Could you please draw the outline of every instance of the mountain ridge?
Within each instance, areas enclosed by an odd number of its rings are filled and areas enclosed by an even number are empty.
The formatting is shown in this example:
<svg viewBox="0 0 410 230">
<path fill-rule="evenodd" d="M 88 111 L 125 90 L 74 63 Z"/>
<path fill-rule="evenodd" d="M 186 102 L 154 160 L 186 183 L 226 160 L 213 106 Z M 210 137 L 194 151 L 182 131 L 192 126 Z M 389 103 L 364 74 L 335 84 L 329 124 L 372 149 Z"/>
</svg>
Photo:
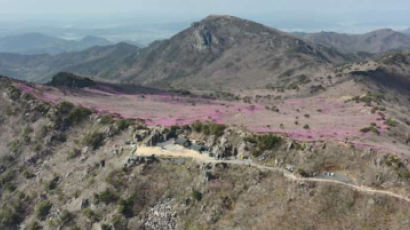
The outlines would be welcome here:
<svg viewBox="0 0 410 230">
<path fill-rule="evenodd" d="M 349 34 L 333 32 L 328 32 L 324 31 L 317 33 L 293 33 L 298 37 L 305 39 L 314 43 L 323 45 L 327 47 L 333 47 L 344 53 L 361 52 L 365 52 L 371 54 L 376 54 L 390 51 L 401 50 L 410 50 L 410 37 L 402 33 L 393 30 L 388 28 L 380 29 L 366 33 L 362 34 Z"/>
<path fill-rule="evenodd" d="M 0 52 L 6 53 L 29 54 L 49 54 L 54 55 L 66 52 L 80 51 L 94 46 L 104 46 L 112 44 L 107 40 L 103 38 L 94 36 L 86 36 L 79 40 L 68 40 L 60 38 L 54 37 L 39 33 L 24 33 L 26 34 L 13 35 L 0 38 Z"/>
</svg>

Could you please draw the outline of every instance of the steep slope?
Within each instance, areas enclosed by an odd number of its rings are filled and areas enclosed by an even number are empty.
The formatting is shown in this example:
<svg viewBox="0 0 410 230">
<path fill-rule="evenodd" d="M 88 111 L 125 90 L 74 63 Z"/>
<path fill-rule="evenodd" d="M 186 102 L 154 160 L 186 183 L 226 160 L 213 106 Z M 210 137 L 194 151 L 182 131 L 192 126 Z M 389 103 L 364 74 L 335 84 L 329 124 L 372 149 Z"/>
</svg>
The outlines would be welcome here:
<svg viewBox="0 0 410 230">
<path fill-rule="evenodd" d="M 380 30 L 374 31 L 364 34 L 353 35 L 351 34 L 341 34 L 333 32 L 326 32 L 314 33 L 310 34 L 296 33 L 295 35 L 312 42 L 318 44 L 323 45 L 327 47 L 331 47 L 336 48 L 340 51 L 344 53 L 358 53 L 362 52 L 372 54 L 382 53 L 387 51 L 402 50 L 410 50 L 410 37 L 409 37 L 402 33 L 394 31 L 390 29 L 382 29 Z"/>
<path fill-rule="evenodd" d="M 95 75 L 98 73 L 104 72 L 107 74 L 119 65 L 127 62 L 127 57 L 132 54 L 133 55 L 138 52 L 139 48 L 125 43 L 120 43 L 115 45 L 99 47 L 95 47 L 79 52 L 65 53 L 57 55 L 23 55 L 6 53 L 0 54 L 0 73 L 11 76 L 15 78 L 31 81 L 44 82 L 49 80 L 55 74 L 62 71 L 77 72 L 87 75 Z"/>
<path fill-rule="evenodd" d="M 7 53 L 30 54 L 57 54 L 65 52 L 70 52 L 83 50 L 95 46 L 103 46 L 112 44 L 108 40 L 101 38 L 93 36 L 87 36 L 80 40 L 67 40 L 59 38 L 53 37 L 38 33 L 27 33 L 29 34 L 24 34 L 4 37 L 0 38 L 0 52 Z"/>
<path fill-rule="evenodd" d="M 410 174 L 407 159 L 388 152 L 362 149 L 335 142 L 323 142 L 309 143 L 293 141 L 274 135 L 256 135 L 236 128 L 198 123 L 183 127 L 175 126 L 171 128 L 149 127 L 131 120 L 117 120 L 107 114 L 103 115 L 69 103 L 47 104 L 15 87 L 23 82 L 15 82 L 0 76 L 0 229 L 182 229 L 294 229 L 349 229 L 358 226 L 371 229 L 375 226 L 385 229 L 409 229 L 409 202 Z M 247 157 L 240 157 L 248 152 Z"/>
</svg>

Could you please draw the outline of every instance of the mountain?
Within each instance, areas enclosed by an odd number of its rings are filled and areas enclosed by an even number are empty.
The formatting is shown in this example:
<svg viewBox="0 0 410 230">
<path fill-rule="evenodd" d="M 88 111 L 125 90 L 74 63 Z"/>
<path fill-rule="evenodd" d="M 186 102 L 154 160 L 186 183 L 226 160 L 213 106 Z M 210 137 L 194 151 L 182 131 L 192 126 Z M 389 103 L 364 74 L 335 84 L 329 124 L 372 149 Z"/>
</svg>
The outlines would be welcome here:
<svg viewBox="0 0 410 230">
<path fill-rule="evenodd" d="M 178 88 L 208 90 L 222 90 L 233 91 L 239 89 L 265 87 L 269 84 L 274 85 L 279 81 L 301 75 L 315 72 L 319 69 L 332 64 L 339 64 L 351 60 L 355 60 L 356 56 L 343 54 L 334 49 L 328 48 L 298 39 L 291 35 L 263 25 L 250 21 L 230 16 L 210 16 L 195 24 L 167 40 L 158 41 L 143 49 L 132 48 L 124 49 L 123 53 L 114 51 L 98 54 L 98 58 L 90 57 L 88 53 L 94 49 L 81 52 L 74 52 L 57 55 L 26 56 L 5 54 L 0 55 L 0 73 L 6 74 L 22 79 L 37 81 L 51 78 L 53 74 L 62 71 L 67 71 L 85 75 L 93 75 L 99 78 L 129 83 L 166 88 Z M 98 50 L 110 50 L 119 48 L 115 46 L 94 48 Z"/>
<path fill-rule="evenodd" d="M 29 33 L 25 34 L 4 37 L 0 38 L 0 52 L 8 53 L 27 54 L 57 54 L 65 52 L 79 51 L 85 49 L 95 46 L 101 46 L 110 45 L 111 43 L 107 40 L 103 38 L 92 36 L 87 36 L 80 40 L 67 40 L 46 35 L 38 33 Z"/>
<path fill-rule="evenodd" d="M 410 50 L 410 38 L 404 34 L 390 29 L 382 29 L 367 33 L 354 35 L 352 34 L 343 34 L 332 32 L 308 33 L 295 33 L 295 35 L 302 38 L 317 44 L 323 45 L 323 46 L 335 48 L 344 53 L 358 53 L 362 52 L 372 54 L 376 54 L 385 52 L 389 51 L 400 50 Z"/>
<path fill-rule="evenodd" d="M 39 55 L 25 55 L 6 53 L 0 53 L 0 73 L 14 77 L 19 79 L 23 79 L 31 81 L 48 81 L 55 74 L 62 71 L 77 72 L 89 75 L 96 75 L 102 72 L 108 73 L 119 66 L 119 64 L 127 63 L 127 59 L 128 55 L 133 55 L 137 53 L 140 48 L 124 43 L 118 43 L 120 44 L 105 46 L 98 46 L 87 49 L 80 52 L 69 52 L 56 55 L 43 54 Z"/>
<path fill-rule="evenodd" d="M 410 28 L 407 29 L 402 32 L 406 34 L 409 35 L 410 35 Z"/>
<path fill-rule="evenodd" d="M 343 55 L 333 49 L 320 46 L 304 41 L 286 33 L 254 22 L 230 16 L 210 16 L 205 19 L 195 23 L 190 27 L 167 40 L 155 42 L 148 47 L 141 50 L 138 54 L 130 58 L 130 62 L 120 66 L 111 73 L 100 72 L 98 76 L 106 76 L 112 74 L 122 81 L 151 86 L 159 86 L 167 88 L 191 88 L 220 90 L 262 87 L 269 83 L 274 84 L 281 77 L 285 78 L 297 75 L 301 72 L 308 72 L 332 63 L 342 63 L 351 58 L 347 55 Z"/>
</svg>

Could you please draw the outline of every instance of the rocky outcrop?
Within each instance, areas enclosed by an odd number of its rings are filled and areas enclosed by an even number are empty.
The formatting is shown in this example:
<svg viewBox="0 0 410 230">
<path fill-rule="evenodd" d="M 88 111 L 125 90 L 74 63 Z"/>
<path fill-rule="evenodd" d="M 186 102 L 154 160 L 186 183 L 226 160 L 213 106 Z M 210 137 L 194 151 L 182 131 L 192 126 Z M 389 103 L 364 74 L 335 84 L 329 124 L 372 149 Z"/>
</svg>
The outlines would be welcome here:
<svg viewBox="0 0 410 230">
<path fill-rule="evenodd" d="M 144 225 L 145 229 L 150 230 L 155 230 L 159 229 L 164 230 L 172 230 L 176 229 L 177 221 L 177 213 L 173 210 L 172 205 L 172 201 L 171 199 L 167 199 L 157 204 L 148 211 L 146 215 Z"/>
</svg>

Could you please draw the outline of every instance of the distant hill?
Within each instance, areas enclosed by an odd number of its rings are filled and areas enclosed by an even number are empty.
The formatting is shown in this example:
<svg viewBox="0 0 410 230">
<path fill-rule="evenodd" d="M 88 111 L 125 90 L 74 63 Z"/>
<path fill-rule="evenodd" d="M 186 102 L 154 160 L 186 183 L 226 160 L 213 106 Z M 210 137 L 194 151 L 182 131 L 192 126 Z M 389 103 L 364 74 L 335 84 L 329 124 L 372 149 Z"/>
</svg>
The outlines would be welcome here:
<svg viewBox="0 0 410 230">
<path fill-rule="evenodd" d="M 112 44 L 107 40 L 103 38 L 92 36 L 87 36 L 80 40 L 67 40 L 46 35 L 38 33 L 28 33 L 25 34 L 3 37 L 0 38 L 0 52 L 8 53 L 27 54 L 51 54 L 53 55 L 65 52 L 70 52 L 83 50 L 95 46 L 104 46 Z"/>
<path fill-rule="evenodd" d="M 402 32 L 406 34 L 409 35 L 410 35 L 410 28 L 407 29 Z"/>
<path fill-rule="evenodd" d="M 297 36 L 308 41 L 328 47 L 337 48 L 340 52 L 347 53 L 358 53 L 363 52 L 373 54 L 383 53 L 383 52 L 399 50 L 410 50 L 410 37 L 402 33 L 389 29 L 382 29 L 367 33 L 355 35 L 351 34 L 344 34 L 332 32 L 308 33 L 293 33 Z"/>
<path fill-rule="evenodd" d="M 54 55 L 43 54 L 39 55 L 25 55 L 5 53 L 0 53 L 0 74 L 7 74 L 15 78 L 40 82 L 45 82 L 51 79 L 53 75 L 61 71 L 82 73 L 86 75 L 96 75 L 102 72 L 107 73 L 118 67 L 119 63 L 127 63 L 127 57 L 132 54 L 133 55 L 137 53 L 139 49 L 138 47 L 124 43 L 119 43 L 119 44 L 107 46 L 98 46 L 87 49 L 80 52 L 71 52 Z"/>
</svg>

